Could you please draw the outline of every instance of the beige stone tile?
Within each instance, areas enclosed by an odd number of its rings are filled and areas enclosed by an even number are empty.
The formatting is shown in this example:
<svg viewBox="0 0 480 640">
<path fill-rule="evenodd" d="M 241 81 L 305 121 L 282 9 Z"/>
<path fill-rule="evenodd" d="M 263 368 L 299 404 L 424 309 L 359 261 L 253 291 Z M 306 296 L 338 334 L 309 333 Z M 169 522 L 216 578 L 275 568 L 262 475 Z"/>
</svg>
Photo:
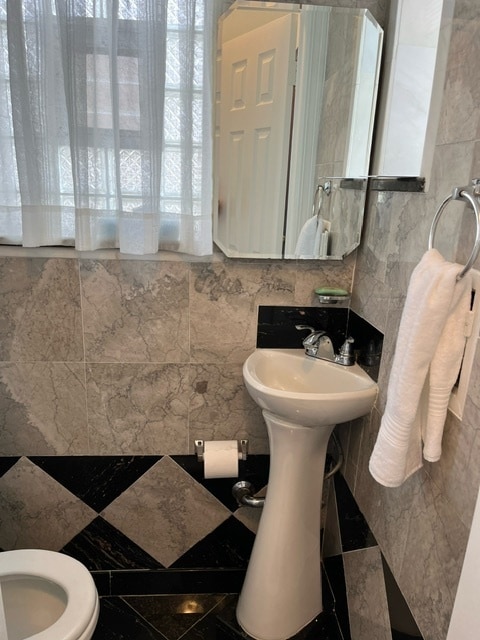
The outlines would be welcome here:
<svg viewBox="0 0 480 640">
<path fill-rule="evenodd" d="M 468 536 L 468 529 L 461 523 L 451 506 L 433 482 L 428 481 L 426 476 L 422 471 L 413 500 L 408 503 L 409 515 L 409 530 L 401 570 L 396 576 L 400 588 L 406 596 L 412 612 L 425 640 L 435 640 L 446 637 L 457 586 L 460 574 Z"/>
<path fill-rule="evenodd" d="M 366 423 L 362 438 L 362 448 L 359 454 L 357 475 L 354 495 L 360 509 L 364 515 L 395 576 L 402 566 L 409 528 L 410 506 L 413 502 L 417 488 L 418 474 L 408 480 L 400 488 L 385 488 L 374 480 L 369 471 L 369 461 L 376 439 L 380 423 L 380 416 L 375 409 L 372 413 L 372 420 Z"/>
<path fill-rule="evenodd" d="M 22 458 L 0 478 L 0 547 L 5 550 L 28 548 L 38 548 L 58 551 L 93 520 L 97 514 L 91 509 L 27 458 Z"/>
<path fill-rule="evenodd" d="M 442 454 L 440 460 L 434 463 L 424 463 L 427 473 L 449 503 L 456 515 L 466 527 L 470 527 L 476 502 L 480 480 L 480 466 L 477 462 L 480 458 L 480 431 L 466 422 L 462 422 L 450 412 L 448 412 L 442 440 Z"/>
<path fill-rule="evenodd" d="M 0 363 L 0 412 L 2 423 L 0 431 L 0 450 L 3 455 L 56 455 L 88 453 L 88 439 L 85 394 L 85 373 L 83 364 L 69 363 L 20 363 Z"/>
<path fill-rule="evenodd" d="M 193 362 L 202 363 L 232 362 L 242 363 L 256 346 L 257 310 L 259 305 L 289 305 L 294 304 L 295 274 L 286 264 L 278 261 L 265 262 L 227 262 L 223 264 L 199 265 L 192 265 L 190 300 L 191 357 Z"/>
<path fill-rule="evenodd" d="M 188 365 L 174 364 L 89 364 L 87 368 L 87 390 L 90 442 L 90 451 L 94 454 L 111 455 L 126 454 L 187 454 L 189 385 L 188 380 Z"/>
<path fill-rule="evenodd" d="M 463 420 L 476 430 L 480 430 L 480 337 L 477 340 L 475 355 L 470 376 L 468 390 L 463 415 Z"/>
<path fill-rule="evenodd" d="M 317 287 L 324 286 L 329 286 L 337 288 L 342 288 L 349 292 L 352 290 L 353 273 L 355 264 L 355 255 L 350 255 L 345 260 L 339 261 L 296 261 L 295 266 L 296 277 L 295 280 L 295 304 L 301 306 L 319 306 L 318 300 L 314 292 Z"/>
<path fill-rule="evenodd" d="M 392 637 L 381 555 L 379 547 L 371 547 L 366 549 L 345 553 L 343 558 L 351 635 L 351 640 L 391 640 Z"/>
<path fill-rule="evenodd" d="M 190 437 L 190 452 L 193 452 L 194 439 L 213 440 L 224 440 L 248 438 L 249 442 L 249 453 L 269 453 L 267 431 L 260 409 L 249 396 L 243 381 L 241 364 L 225 364 L 223 365 L 191 365 L 191 390 L 189 439 Z"/>
<path fill-rule="evenodd" d="M 0 325 L 0 361 L 83 361 L 83 348 L 78 268 L 75 261 L 66 259 L 0 258 L 0 314 L 2 318 Z"/>
<path fill-rule="evenodd" d="M 254 533 L 256 533 L 260 522 L 261 514 L 261 508 L 257 508 L 245 506 L 242 507 L 233 515 L 249 529 Z"/>
<path fill-rule="evenodd" d="M 450 142 L 471 140 L 478 137 L 478 132 L 480 112 L 480 69 L 478 63 L 480 55 L 480 24 L 478 18 L 478 5 L 475 19 L 455 19 L 451 36 L 441 118 L 439 128 L 438 143 L 443 144 Z M 459 14 L 468 18 L 469 14 L 465 5 Z"/>
<path fill-rule="evenodd" d="M 386 322 L 389 296 L 391 291 L 382 283 L 373 279 L 370 274 L 364 271 L 356 271 L 351 301 L 351 308 L 378 329 L 383 332 Z"/>
<path fill-rule="evenodd" d="M 86 359 L 91 362 L 187 362 L 189 358 L 188 275 L 188 265 L 176 262 L 142 261 L 82 260 L 80 264 Z"/>
<path fill-rule="evenodd" d="M 231 515 L 229 510 L 225 507 L 169 457 L 164 457 L 105 509 L 101 514 L 105 519 L 166 567 L 175 562 L 179 557 L 223 522 Z"/>
</svg>

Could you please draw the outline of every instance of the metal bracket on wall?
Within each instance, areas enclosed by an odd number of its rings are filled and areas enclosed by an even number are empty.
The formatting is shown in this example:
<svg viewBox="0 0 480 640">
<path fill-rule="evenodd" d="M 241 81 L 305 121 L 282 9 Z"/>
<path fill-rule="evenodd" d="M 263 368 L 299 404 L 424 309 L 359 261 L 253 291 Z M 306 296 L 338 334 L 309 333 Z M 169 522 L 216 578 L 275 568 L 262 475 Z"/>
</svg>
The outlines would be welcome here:
<svg viewBox="0 0 480 640">
<path fill-rule="evenodd" d="M 238 454 L 239 460 L 246 460 L 248 453 L 248 439 L 242 439 L 237 441 L 238 449 Z M 195 453 L 199 462 L 204 462 L 205 444 L 205 440 L 195 440 L 194 443 L 195 449 Z"/>
</svg>

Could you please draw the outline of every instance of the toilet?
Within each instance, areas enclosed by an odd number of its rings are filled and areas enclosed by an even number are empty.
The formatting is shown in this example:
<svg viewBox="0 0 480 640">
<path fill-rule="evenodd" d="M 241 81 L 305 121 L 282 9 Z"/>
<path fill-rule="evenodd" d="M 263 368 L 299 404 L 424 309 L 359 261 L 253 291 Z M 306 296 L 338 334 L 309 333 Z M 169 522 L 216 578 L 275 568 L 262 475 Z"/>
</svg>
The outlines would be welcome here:
<svg viewBox="0 0 480 640">
<path fill-rule="evenodd" d="M 0 639 L 5 640 L 91 640 L 99 616 L 99 601 L 95 584 L 88 570 L 79 562 L 71 557 L 57 552 L 35 549 L 26 549 L 0 552 Z"/>
</svg>

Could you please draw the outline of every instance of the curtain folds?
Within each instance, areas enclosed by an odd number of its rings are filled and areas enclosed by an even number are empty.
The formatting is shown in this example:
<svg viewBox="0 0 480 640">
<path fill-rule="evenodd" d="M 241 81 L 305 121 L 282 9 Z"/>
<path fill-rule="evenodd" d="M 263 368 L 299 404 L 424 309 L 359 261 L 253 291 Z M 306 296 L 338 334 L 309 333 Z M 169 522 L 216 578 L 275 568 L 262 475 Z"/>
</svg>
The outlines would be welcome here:
<svg viewBox="0 0 480 640">
<path fill-rule="evenodd" d="M 0 126 L 0 242 L 27 246 L 70 245 L 82 250 L 117 247 L 126 254 L 151 254 L 163 249 L 203 256 L 212 253 L 211 226 L 212 192 L 212 71 L 215 13 L 212 0 L 0 0 Z"/>
</svg>

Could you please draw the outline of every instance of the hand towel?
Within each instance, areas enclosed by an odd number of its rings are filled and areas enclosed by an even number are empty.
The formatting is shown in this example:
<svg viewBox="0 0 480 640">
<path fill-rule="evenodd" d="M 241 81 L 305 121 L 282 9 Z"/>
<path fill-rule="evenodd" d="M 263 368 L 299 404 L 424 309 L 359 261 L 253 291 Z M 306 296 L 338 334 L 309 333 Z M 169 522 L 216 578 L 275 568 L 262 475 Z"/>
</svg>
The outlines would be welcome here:
<svg viewBox="0 0 480 640">
<path fill-rule="evenodd" d="M 448 317 L 431 363 L 429 372 L 428 409 L 425 423 L 422 430 L 423 446 L 423 457 L 427 460 L 433 462 L 440 460 L 442 449 L 442 436 L 451 392 L 459 373 L 466 343 L 465 328 L 466 319 L 471 307 L 472 278 L 471 273 L 467 273 L 456 285 L 454 297 L 452 304 L 453 308 Z"/>
<path fill-rule="evenodd" d="M 321 235 L 325 228 L 325 221 L 314 216 L 308 219 L 301 229 L 297 242 L 295 250 L 295 258 L 310 259 L 319 257 Z"/>
<path fill-rule="evenodd" d="M 306 259 L 314 257 L 315 237 L 316 237 L 317 225 L 318 220 L 316 216 L 311 216 L 304 224 L 297 240 L 295 251 L 295 257 Z"/>
<path fill-rule="evenodd" d="M 412 274 L 401 319 L 388 387 L 386 406 L 375 445 L 370 460 L 369 468 L 372 475 L 378 482 L 388 487 L 400 486 L 409 476 L 422 466 L 422 432 L 426 432 L 421 423 L 421 397 L 425 384 L 427 396 L 429 391 L 428 373 L 449 316 L 455 312 L 459 301 L 464 299 L 463 292 L 469 288 L 469 280 L 455 280 L 463 267 L 446 261 L 436 249 L 430 249 L 424 255 Z M 449 357 L 456 362 L 460 340 L 451 341 L 451 353 Z M 447 359 L 439 354 L 439 359 L 443 362 Z M 445 337 L 445 349 L 450 349 Z M 457 322 L 452 320 L 453 324 L 457 327 Z"/>
</svg>

